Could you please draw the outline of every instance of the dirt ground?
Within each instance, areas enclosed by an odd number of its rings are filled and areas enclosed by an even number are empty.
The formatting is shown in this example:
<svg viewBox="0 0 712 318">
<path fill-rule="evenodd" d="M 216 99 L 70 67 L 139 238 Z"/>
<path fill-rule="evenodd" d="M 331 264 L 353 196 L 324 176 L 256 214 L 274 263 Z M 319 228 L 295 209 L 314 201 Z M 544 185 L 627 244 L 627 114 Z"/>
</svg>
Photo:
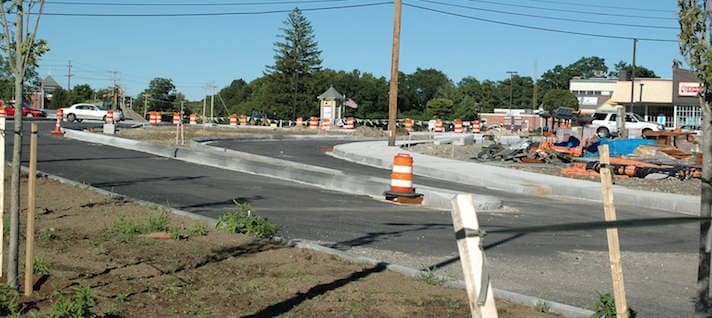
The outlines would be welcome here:
<svg viewBox="0 0 712 318">
<path fill-rule="evenodd" d="M 481 161 L 474 159 L 482 148 L 481 144 L 461 146 L 426 144 L 419 144 L 410 148 L 410 150 L 418 153 L 452 159 L 475 162 L 525 171 L 560 176 L 560 170 L 570 165 L 568 164 L 537 164 L 519 163 L 508 161 Z M 616 178 L 615 184 L 633 189 L 680 194 L 695 195 L 699 195 L 701 184 L 700 179 L 681 180 L 674 178 L 670 178 L 659 180 L 655 180 L 635 178 Z M 600 178 L 596 177 L 571 177 L 573 178 L 600 182 Z"/>
<path fill-rule="evenodd" d="M 56 292 L 77 287 L 88 287 L 96 302 L 90 309 L 95 317 L 454 317 L 466 317 L 468 309 L 464 290 L 445 288 L 426 278 L 415 279 L 385 270 L 381 267 L 350 263 L 334 256 L 303 249 L 293 248 L 272 240 L 257 239 L 208 227 L 206 235 L 192 234 L 186 239 L 156 240 L 121 234 L 127 224 L 145 222 L 150 217 L 154 218 L 166 215 L 169 227 L 175 229 L 191 228 L 199 224 L 192 220 L 128 202 L 120 197 L 108 197 L 80 187 L 63 184 L 41 177 L 38 182 L 35 256 L 42 259 L 49 273 L 35 278 L 35 291 L 32 297 L 22 297 L 17 301 L 23 313 L 36 316 L 57 312 L 61 302 Z M 531 308 L 498 300 L 499 317 L 554 317 Z"/>
<path fill-rule="evenodd" d="M 261 134 L 282 135 L 349 135 L 361 137 L 385 137 L 385 133 L 382 129 L 367 127 L 359 127 L 350 133 L 339 131 L 326 131 L 319 129 L 316 130 L 304 128 L 278 129 L 266 129 L 243 127 L 236 128 L 220 127 L 211 127 L 195 126 L 185 125 L 183 134 L 185 142 L 183 146 L 190 147 L 190 141 L 192 138 L 207 137 L 228 137 Z M 176 128 L 173 126 L 163 126 L 159 127 L 149 126 L 129 129 L 118 129 L 116 134 L 118 137 L 155 142 L 153 143 L 176 145 Z"/>
</svg>

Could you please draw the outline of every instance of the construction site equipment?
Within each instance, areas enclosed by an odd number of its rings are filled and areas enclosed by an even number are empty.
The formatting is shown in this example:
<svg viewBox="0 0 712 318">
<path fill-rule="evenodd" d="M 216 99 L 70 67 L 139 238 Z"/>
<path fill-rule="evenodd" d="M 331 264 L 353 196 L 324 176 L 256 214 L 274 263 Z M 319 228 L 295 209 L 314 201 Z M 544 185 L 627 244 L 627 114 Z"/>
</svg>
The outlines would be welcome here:
<svg viewBox="0 0 712 318">
<path fill-rule="evenodd" d="M 651 174 L 659 174 L 664 175 L 682 180 L 701 177 L 701 169 L 697 167 L 685 165 L 659 165 L 638 161 L 619 158 L 611 158 L 608 166 L 614 175 L 640 178 L 644 178 Z M 561 174 L 565 176 L 597 176 L 600 172 L 602 165 L 599 161 L 592 161 L 585 163 L 576 163 L 569 167 L 562 170 Z"/>
<path fill-rule="evenodd" d="M 454 132 L 457 133 L 463 133 L 464 131 L 463 124 L 462 120 L 458 119 L 457 119 L 453 121 L 454 127 Z"/>
<path fill-rule="evenodd" d="M 354 118 L 352 117 L 346 117 L 346 119 L 345 124 L 343 128 L 346 129 L 350 130 L 354 129 Z"/>
<path fill-rule="evenodd" d="M 411 119 L 406 118 L 404 121 L 404 124 L 406 131 L 411 132 L 413 131 L 413 120 Z"/>
<path fill-rule="evenodd" d="M 440 133 L 444 132 L 443 123 L 441 119 L 436 119 L 435 121 L 434 132 L 439 133 Z"/>
<path fill-rule="evenodd" d="M 319 125 L 319 119 L 316 117 L 310 117 L 309 122 L 309 129 L 317 129 Z"/>
<path fill-rule="evenodd" d="M 422 203 L 423 195 L 415 192 L 412 181 L 413 179 L 413 157 L 407 153 L 398 153 L 394 156 L 391 177 L 390 191 L 385 192 L 385 198 L 388 200 L 401 203 L 418 204 Z"/>
<path fill-rule="evenodd" d="M 61 109 L 57 109 L 56 114 L 56 119 L 57 119 L 55 127 L 52 133 L 50 134 L 57 136 L 63 136 L 64 134 L 61 127 L 61 123 L 63 119 L 63 110 Z M 0 116 L 5 117 L 5 109 L 4 107 L 0 107 Z"/>
</svg>

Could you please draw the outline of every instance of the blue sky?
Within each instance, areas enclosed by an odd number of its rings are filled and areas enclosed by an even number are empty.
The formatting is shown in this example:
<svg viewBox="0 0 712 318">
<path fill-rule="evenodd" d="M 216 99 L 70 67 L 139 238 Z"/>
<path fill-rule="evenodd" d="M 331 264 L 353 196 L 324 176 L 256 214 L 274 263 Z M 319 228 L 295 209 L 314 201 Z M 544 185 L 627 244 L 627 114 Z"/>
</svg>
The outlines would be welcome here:
<svg viewBox="0 0 712 318">
<path fill-rule="evenodd" d="M 46 16 L 41 19 L 40 37 L 48 40 L 51 50 L 41 61 L 40 75 L 51 74 L 61 85 L 66 85 L 67 62 L 71 60 L 74 67 L 72 84 L 87 83 L 95 87 L 109 87 L 112 69 L 118 71 L 118 80 L 132 96 L 144 89 L 152 78 L 159 76 L 173 79 L 178 89 L 193 100 L 202 98 L 204 84 L 213 83 L 220 89 L 239 77 L 249 81 L 261 75 L 265 65 L 273 63 L 273 45 L 286 13 L 264 15 L 193 17 L 82 17 Z M 426 11 L 411 7 L 403 7 L 400 70 L 412 73 L 417 67 L 441 69 L 455 82 L 468 75 L 481 79 L 501 80 L 507 76 L 506 71 L 517 71 L 522 75 L 533 76 L 536 61 L 539 75 L 557 64 L 568 65 L 583 56 L 599 56 L 605 58 L 610 67 L 619 60 L 631 61 L 632 41 L 554 33 L 483 22 Z M 390 63 L 393 5 L 387 4 L 381 6 L 310 12 L 304 13 L 312 23 L 323 54 L 324 67 L 342 70 L 358 69 L 388 78 Z M 445 3 L 495 10 L 596 22 L 638 24 L 653 26 L 677 27 L 675 1 L 603 0 L 586 5 L 574 0 L 437 0 Z M 614 26 L 550 20 L 457 8 L 419 0 L 405 0 L 406 3 L 497 21 L 577 32 L 644 38 L 676 39 L 677 30 Z M 66 5 L 47 0 L 45 12 L 84 13 L 151 13 L 236 12 L 291 9 L 295 4 L 235 6 L 206 6 L 154 7 Z M 640 41 L 638 45 L 638 64 L 651 68 L 662 77 L 671 77 L 672 59 L 680 59 L 677 43 Z M 148 3 L 200 3 L 241 2 L 237 0 L 98 0 L 93 2 Z M 340 2 L 300 4 L 301 8 L 335 6 L 376 2 L 380 0 L 344 0 Z M 595 15 L 538 9 L 533 6 L 557 10 L 576 10 L 610 15 Z M 611 15 L 633 15 L 664 18 L 619 17 Z M 263 2 L 275 0 L 245 0 L 244 2 Z M 638 8 L 649 11 L 606 7 Z"/>
</svg>

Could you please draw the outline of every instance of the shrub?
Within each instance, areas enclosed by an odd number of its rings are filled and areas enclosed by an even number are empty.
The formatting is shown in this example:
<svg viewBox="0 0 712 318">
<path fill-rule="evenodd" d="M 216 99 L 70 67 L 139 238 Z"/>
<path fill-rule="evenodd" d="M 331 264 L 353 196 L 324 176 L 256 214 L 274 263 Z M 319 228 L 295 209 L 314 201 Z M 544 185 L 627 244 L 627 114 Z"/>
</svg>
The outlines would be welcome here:
<svg viewBox="0 0 712 318">
<path fill-rule="evenodd" d="M 35 257 L 33 263 L 33 273 L 39 275 L 49 275 L 50 273 L 49 265 L 43 258 L 39 257 Z"/>
<path fill-rule="evenodd" d="M 236 211 L 225 214 L 219 218 L 216 227 L 233 233 L 247 234 L 248 235 L 261 238 L 269 238 L 278 232 L 278 225 L 272 223 L 265 217 L 254 215 L 251 205 L 247 203 L 243 203 L 238 205 Z"/>
<path fill-rule="evenodd" d="M 15 289 L 6 284 L 0 284 L 0 316 L 14 316 L 19 314 L 19 309 L 17 304 L 17 300 L 19 297 L 19 292 Z"/>
<path fill-rule="evenodd" d="M 599 298 L 597 302 L 591 307 L 595 312 L 592 318 L 613 318 L 617 317 L 617 314 L 614 297 L 610 293 L 602 294 L 599 293 Z M 637 314 L 635 311 L 629 308 L 629 318 L 635 318 Z"/>
<path fill-rule="evenodd" d="M 175 240 L 184 240 L 189 238 L 193 236 L 206 236 L 208 233 L 208 227 L 202 224 L 197 224 L 199 225 L 194 225 L 187 228 L 180 228 L 172 229 L 171 232 Z"/>
<path fill-rule="evenodd" d="M 71 288 L 71 293 L 64 290 L 55 291 L 53 294 L 52 305 L 49 316 L 52 318 L 64 318 L 87 317 L 91 316 L 91 309 L 96 307 L 96 299 L 89 287 L 84 287 L 76 286 Z"/>
</svg>

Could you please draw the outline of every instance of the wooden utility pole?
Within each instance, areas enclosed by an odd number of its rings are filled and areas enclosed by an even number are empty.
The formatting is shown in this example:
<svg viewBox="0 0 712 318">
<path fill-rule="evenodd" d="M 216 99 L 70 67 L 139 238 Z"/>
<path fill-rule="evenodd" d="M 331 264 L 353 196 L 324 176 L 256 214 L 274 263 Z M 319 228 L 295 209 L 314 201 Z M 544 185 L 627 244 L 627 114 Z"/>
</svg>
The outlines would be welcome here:
<svg viewBox="0 0 712 318">
<path fill-rule="evenodd" d="M 112 105 L 111 109 L 114 110 L 118 109 L 117 108 L 118 98 L 118 91 L 116 81 L 116 76 L 117 72 L 115 71 L 111 71 L 112 75 Z"/>
<path fill-rule="evenodd" d="M 634 89 L 635 79 L 636 63 L 636 59 L 637 43 L 638 39 L 633 39 L 633 51 L 632 62 L 631 79 L 630 77 L 631 83 L 631 87 L 630 108 L 630 112 L 634 114 Z"/>
<path fill-rule="evenodd" d="M 70 61 L 69 59 L 67 67 L 68 68 L 67 73 L 67 90 L 71 90 L 71 78 L 73 75 L 71 71 L 72 69 L 71 59 Z"/>
<path fill-rule="evenodd" d="M 143 116 L 144 120 L 146 118 L 147 110 L 147 97 L 148 99 L 147 95 L 144 94 L 143 96 L 144 98 L 144 103 Z"/>
<path fill-rule="evenodd" d="M 398 93 L 398 78 L 399 74 L 398 71 L 400 39 L 401 19 L 401 14 L 402 0 L 394 0 L 394 22 L 392 47 L 391 68 L 391 75 L 389 91 L 388 128 L 388 146 L 391 147 L 395 146 L 396 136 L 397 97 Z"/>
<path fill-rule="evenodd" d="M 622 318 L 629 318 L 629 313 L 624 286 L 624 279 L 622 265 L 621 261 L 620 246 L 617 228 L 609 228 L 606 230 L 608 244 L 610 264 L 617 317 Z M 610 164 L 609 150 L 608 145 L 602 145 L 598 147 L 600 158 L 600 174 L 602 189 L 602 198 L 604 206 L 605 221 L 616 221 L 617 218 L 616 213 L 612 188 L 612 174 L 610 169 L 606 166 Z"/>
<path fill-rule="evenodd" d="M 33 285 L 34 237 L 35 231 L 35 225 L 36 193 L 37 156 L 38 131 L 38 127 L 37 123 L 31 123 L 31 129 L 30 152 L 30 157 L 28 179 L 28 191 L 26 231 L 25 275 L 24 278 L 24 295 L 29 297 L 32 293 Z"/>
<path fill-rule="evenodd" d="M 481 243 L 482 237 L 475 235 L 468 235 L 468 231 L 479 231 L 479 224 L 472 195 L 468 194 L 459 194 L 452 201 L 453 209 L 451 213 L 453 222 L 453 227 L 456 234 L 457 244 L 466 284 L 466 289 L 470 306 L 471 317 L 476 318 L 497 318 L 498 314 L 496 309 L 493 291 L 488 279 L 483 280 L 483 275 L 488 275 L 484 269 L 485 265 L 485 257 L 481 247 Z M 486 286 L 483 286 L 483 282 L 486 282 Z M 486 292 L 486 296 L 481 294 Z"/>
</svg>

